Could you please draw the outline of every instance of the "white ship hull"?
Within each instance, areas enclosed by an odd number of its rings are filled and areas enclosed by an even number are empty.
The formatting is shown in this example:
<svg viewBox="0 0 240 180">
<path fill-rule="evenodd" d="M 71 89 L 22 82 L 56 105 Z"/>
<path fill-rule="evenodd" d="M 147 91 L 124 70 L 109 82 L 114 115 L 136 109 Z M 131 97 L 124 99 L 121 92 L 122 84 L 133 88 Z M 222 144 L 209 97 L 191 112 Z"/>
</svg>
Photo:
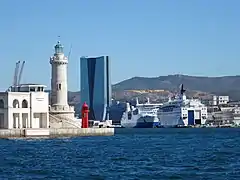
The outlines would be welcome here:
<svg viewBox="0 0 240 180">
<path fill-rule="evenodd" d="M 176 108 L 175 110 L 174 108 L 172 112 L 162 112 L 158 114 L 158 117 L 160 121 L 160 126 L 163 127 L 175 127 L 184 125 L 184 122 L 181 117 L 181 110 L 180 108 Z"/>
<path fill-rule="evenodd" d="M 130 107 L 129 103 L 127 103 L 127 109 L 125 113 L 124 111 L 121 121 L 121 126 L 125 128 L 150 128 L 159 127 L 159 120 L 157 116 L 158 107 L 155 107 L 159 105 L 157 104 L 150 104 L 149 101 L 145 104 L 139 104 L 137 99 L 137 102 L 136 107 Z"/>
<path fill-rule="evenodd" d="M 162 112 L 160 107 L 160 112 L 158 112 L 158 117 L 160 122 L 160 126 L 165 127 L 172 127 L 185 126 L 189 126 L 200 125 L 205 124 L 207 115 L 207 112 L 206 107 L 186 107 L 184 106 L 178 109 L 177 111 L 176 109 L 171 112 Z"/>
<path fill-rule="evenodd" d="M 140 114 L 136 115 L 134 115 L 130 118 L 132 119 L 128 119 L 128 115 L 124 114 L 121 121 L 121 126 L 125 128 L 151 128 L 158 127 L 159 125 L 159 118 L 158 120 L 157 116 L 145 115 L 147 116 L 141 116 Z"/>
</svg>

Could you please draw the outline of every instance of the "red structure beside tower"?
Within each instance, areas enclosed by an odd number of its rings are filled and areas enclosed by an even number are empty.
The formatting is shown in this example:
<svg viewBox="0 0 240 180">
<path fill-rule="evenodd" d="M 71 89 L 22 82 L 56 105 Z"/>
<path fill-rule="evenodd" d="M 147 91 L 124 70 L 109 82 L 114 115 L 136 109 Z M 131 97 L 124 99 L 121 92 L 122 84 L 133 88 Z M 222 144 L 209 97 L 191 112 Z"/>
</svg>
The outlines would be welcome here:
<svg viewBox="0 0 240 180">
<path fill-rule="evenodd" d="M 85 101 L 84 104 L 83 103 L 81 114 L 82 112 L 82 128 L 88 128 L 88 123 L 89 125 L 88 118 L 89 108 L 87 104 L 86 103 Z"/>
</svg>

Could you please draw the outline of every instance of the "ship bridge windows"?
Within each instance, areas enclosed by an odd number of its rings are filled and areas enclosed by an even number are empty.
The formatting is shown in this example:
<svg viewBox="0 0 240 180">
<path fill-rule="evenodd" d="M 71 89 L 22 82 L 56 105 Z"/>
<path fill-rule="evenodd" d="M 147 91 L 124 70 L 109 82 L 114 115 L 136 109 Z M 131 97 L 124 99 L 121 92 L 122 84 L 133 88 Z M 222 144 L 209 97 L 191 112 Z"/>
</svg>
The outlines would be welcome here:
<svg viewBox="0 0 240 180">
<path fill-rule="evenodd" d="M 173 111 L 173 108 L 171 107 L 165 107 L 164 109 L 163 107 L 163 112 L 169 112 Z"/>
<path fill-rule="evenodd" d="M 173 105 L 164 107 L 161 108 L 163 112 L 172 112 L 174 108 L 178 108 L 177 107 L 176 105 Z"/>
</svg>

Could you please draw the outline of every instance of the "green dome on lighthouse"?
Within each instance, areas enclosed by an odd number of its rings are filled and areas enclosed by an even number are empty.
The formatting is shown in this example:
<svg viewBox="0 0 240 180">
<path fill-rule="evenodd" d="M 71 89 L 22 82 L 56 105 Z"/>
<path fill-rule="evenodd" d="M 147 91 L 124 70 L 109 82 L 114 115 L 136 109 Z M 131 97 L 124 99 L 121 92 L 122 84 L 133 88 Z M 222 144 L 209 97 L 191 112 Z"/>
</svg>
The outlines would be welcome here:
<svg viewBox="0 0 240 180">
<path fill-rule="evenodd" d="M 63 48 L 64 48 L 62 44 L 61 44 L 59 40 L 55 46 L 54 45 L 55 51 L 55 53 L 58 54 L 63 53 Z"/>
</svg>

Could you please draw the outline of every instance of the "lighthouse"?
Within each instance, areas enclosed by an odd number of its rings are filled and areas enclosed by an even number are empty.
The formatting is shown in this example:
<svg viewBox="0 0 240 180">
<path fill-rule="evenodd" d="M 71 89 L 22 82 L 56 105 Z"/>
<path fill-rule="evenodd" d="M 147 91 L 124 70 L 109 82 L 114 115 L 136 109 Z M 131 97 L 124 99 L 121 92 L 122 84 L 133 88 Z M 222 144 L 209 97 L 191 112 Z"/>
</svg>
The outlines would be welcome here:
<svg viewBox="0 0 240 180">
<path fill-rule="evenodd" d="M 69 106 L 68 101 L 68 88 L 67 73 L 68 59 L 69 58 L 64 55 L 64 48 L 62 44 L 61 44 L 59 40 L 56 45 L 54 47 L 54 52 L 53 56 L 50 57 L 51 71 L 51 86 L 50 103 L 51 101 L 49 108 L 49 119 L 50 127 L 55 128 L 81 128 L 81 123 L 77 118 L 76 120 L 75 115 L 74 106 Z"/>
<path fill-rule="evenodd" d="M 68 88 L 67 73 L 68 59 L 69 58 L 64 55 L 64 48 L 62 44 L 61 44 L 59 40 L 56 45 L 54 47 L 55 51 L 53 56 L 50 57 L 51 71 L 51 108 L 51 112 L 60 115 L 66 115 L 69 117 L 74 117 L 74 107 L 69 107 L 68 102 Z"/>
</svg>

